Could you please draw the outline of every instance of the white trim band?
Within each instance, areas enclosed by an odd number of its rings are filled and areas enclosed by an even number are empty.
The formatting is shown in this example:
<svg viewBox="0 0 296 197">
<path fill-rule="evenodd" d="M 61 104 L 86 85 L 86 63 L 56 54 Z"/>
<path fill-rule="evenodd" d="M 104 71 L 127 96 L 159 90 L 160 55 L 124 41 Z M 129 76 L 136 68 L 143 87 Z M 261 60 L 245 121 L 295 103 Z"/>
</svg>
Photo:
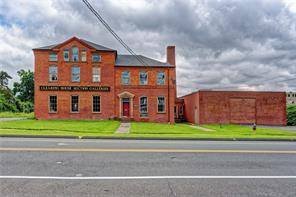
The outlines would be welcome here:
<svg viewBox="0 0 296 197">
<path fill-rule="evenodd" d="M 106 177 L 102 176 L 102 177 L 97 176 L 89 177 L 69 177 L 49 176 L 0 176 L 0 179 L 37 179 L 58 180 L 128 180 L 149 179 L 296 179 L 296 176 L 121 176 L 123 177 L 118 176 L 114 176 Z"/>
</svg>

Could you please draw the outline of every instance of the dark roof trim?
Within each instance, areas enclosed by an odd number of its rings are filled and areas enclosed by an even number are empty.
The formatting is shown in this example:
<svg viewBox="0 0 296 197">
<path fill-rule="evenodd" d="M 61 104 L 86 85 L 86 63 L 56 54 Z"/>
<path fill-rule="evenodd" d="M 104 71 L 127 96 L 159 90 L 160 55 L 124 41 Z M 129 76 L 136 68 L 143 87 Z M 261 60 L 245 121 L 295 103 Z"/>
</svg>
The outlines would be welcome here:
<svg viewBox="0 0 296 197">
<path fill-rule="evenodd" d="M 64 42 L 57 44 L 55 44 L 47 46 L 36 48 L 32 49 L 35 50 L 53 50 L 54 48 L 58 48 L 74 40 L 76 40 L 89 47 L 90 48 L 97 49 L 95 50 L 102 51 L 108 51 L 117 52 L 116 50 L 108 48 L 104 46 L 96 44 L 92 42 L 82 39 L 80 39 L 76 37 L 73 37 L 69 39 Z"/>
<path fill-rule="evenodd" d="M 144 64 L 138 60 L 136 56 L 130 55 L 118 55 L 116 59 L 115 66 L 132 67 L 144 67 L 148 65 L 150 67 L 175 67 L 171 65 L 170 64 L 165 62 L 161 62 L 157 60 L 146 57 L 142 55 L 136 55 L 143 60 L 145 64 Z"/>
</svg>

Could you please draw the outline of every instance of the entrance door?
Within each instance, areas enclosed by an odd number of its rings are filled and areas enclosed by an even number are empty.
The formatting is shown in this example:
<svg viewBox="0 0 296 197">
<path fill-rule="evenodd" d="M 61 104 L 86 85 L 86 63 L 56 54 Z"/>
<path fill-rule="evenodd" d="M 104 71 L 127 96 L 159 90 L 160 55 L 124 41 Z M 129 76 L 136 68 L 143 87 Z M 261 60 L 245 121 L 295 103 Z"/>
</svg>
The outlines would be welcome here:
<svg viewBox="0 0 296 197">
<path fill-rule="evenodd" d="M 122 99 L 123 113 L 124 118 L 125 117 L 129 117 L 130 115 L 130 103 L 129 98 L 124 98 Z"/>
</svg>

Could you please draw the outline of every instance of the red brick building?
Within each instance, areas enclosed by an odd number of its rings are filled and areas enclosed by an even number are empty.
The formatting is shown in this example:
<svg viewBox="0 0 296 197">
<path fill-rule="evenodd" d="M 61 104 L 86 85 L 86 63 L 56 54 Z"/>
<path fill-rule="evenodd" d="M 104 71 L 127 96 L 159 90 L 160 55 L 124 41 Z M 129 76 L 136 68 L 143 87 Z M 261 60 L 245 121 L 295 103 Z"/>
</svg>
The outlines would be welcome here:
<svg viewBox="0 0 296 197">
<path fill-rule="evenodd" d="M 136 56 L 128 55 L 119 55 L 116 50 L 105 47 L 79 38 L 74 37 L 64 42 L 48 46 L 33 49 L 35 60 L 35 115 L 37 119 L 110 119 L 117 118 L 121 119 L 125 118 L 140 121 L 167 122 L 174 123 L 174 111 L 176 95 L 175 47 L 171 46 L 167 47 L 167 62 L 162 62 L 142 56 L 138 56 L 143 60 L 145 64 L 141 63 Z"/>
<path fill-rule="evenodd" d="M 185 119 L 189 122 L 199 124 L 222 123 L 247 124 L 253 124 L 253 123 L 265 125 L 286 125 L 286 94 L 283 92 L 265 92 L 243 91 L 219 91 L 201 90 L 182 97 L 185 106 L 184 113 Z"/>
</svg>

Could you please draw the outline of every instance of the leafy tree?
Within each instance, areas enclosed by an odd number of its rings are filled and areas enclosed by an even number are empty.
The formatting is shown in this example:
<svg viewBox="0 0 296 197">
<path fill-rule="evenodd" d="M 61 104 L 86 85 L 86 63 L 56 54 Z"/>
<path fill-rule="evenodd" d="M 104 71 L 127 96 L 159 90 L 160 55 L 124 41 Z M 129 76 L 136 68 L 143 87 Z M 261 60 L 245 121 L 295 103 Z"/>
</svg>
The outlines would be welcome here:
<svg viewBox="0 0 296 197">
<path fill-rule="evenodd" d="M 34 101 L 34 73 L 31 71 L 30 70 L 26 71 L 22 69 L 23 70 L 21 70 L 17 72 L 20 78 L 20 82 L 15 82 L 13 85 L 13 92 L 15 96 L 23 102 L 29 102 L 33 103 Z"/>
<path fill-rule="evenodd" d="M 296 105 L 291 105 L 287 106 L 287 125 L 292 126 L 296 126 Z"/>
<path fill-rule="evenodd" d="M 1 88 L 6 87 L 8 86 L 8 82 L 10 78 L 11 79 L 13 78 L 6 72 L 1 70 L 0 73 L 0 84 Z"/>
</svg>

